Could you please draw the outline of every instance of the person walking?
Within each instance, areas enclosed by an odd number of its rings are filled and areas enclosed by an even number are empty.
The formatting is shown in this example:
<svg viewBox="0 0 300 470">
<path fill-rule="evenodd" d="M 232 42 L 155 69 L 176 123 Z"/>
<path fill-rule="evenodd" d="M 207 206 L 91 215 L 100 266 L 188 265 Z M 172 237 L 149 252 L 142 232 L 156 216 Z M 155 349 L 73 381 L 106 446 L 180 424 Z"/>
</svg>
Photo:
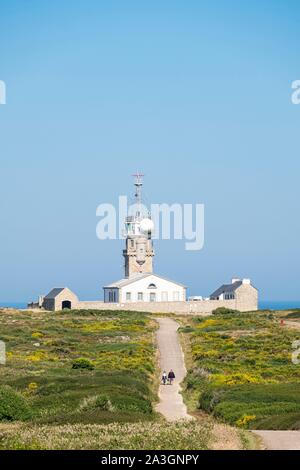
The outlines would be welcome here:
<svg viewBox="0 0 300 470">
<path fill-rule="evenodd" d="M 168 378 L 166 371 L 164 371 L 162 375 L 162 381 L 163 385 L 166 385 Z"/>
<path fill-rule="evenodd" d="M 170 385 L 172 385 L 175 378 L 175 374 L 173 370 L 171 369 L 168 375 L 168 377 Z"/>
</svg>

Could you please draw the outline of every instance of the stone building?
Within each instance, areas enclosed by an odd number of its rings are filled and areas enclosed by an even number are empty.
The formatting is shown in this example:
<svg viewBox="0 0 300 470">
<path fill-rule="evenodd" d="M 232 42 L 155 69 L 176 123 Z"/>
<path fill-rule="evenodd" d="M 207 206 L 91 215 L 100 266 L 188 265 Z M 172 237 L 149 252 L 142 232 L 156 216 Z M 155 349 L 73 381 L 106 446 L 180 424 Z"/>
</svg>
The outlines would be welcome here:
<svg viewBox="0 0 300 470">
<path fill-rule="evenodd" d="M 43 299 L 42 306 L 45 310 L 56 311 L 66 309 L 72 309 L 77 308 L 79 302 L 78 298 L 70 289 L 66 288 L 53 288 Z"/>
<path fill-rule="evenodd" d="M 258 306 L 258 291 L 251 283 L 251 279 L 243 279 L 233 278 L 231 284 L 225 284 L 212 293 L 209 300 L 215 301 L 215 300 L 219 301 L 228 300 L 234 301 L 235 305 L 235 309 L 242 311 L 257 310 Z"/>
</svg>

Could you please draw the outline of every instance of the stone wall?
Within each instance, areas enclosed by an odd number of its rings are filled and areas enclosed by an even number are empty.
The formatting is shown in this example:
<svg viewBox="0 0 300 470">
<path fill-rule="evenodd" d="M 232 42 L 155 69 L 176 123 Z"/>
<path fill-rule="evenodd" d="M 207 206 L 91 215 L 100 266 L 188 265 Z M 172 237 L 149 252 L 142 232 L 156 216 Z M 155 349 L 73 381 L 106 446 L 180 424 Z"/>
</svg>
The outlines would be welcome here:
<svg viewBox="0 0 300 470">
<path fill-rule="evenodd" d="M 146 302 L 137 302 L 109 303 L 101 301 L 79 301 L 77 296 L 73 292 L 66 288 L 54 299 L 45 299 L 43 305 L 44 310 L 53 310 L 57 311 L 62 309 L 62 303 L 67 300 L 71 302 L 71 309 L 116 310 L 141 311 L 155 313 L 196 314 L 209 315 L 215 309 L 222 307 L 243 311 L 254 311 L 258 309 L 258 291 L 251 285 L 244 284 L 235 290 L 235 299 L 227 300 L 214 300 L 188 301 Z"/>
<path fill-rule="evenodd" d="M 93 302 L 80 302 L 76 305 L 78 309 L 114 310 L 118 310 L 141 311 L 155 313 L 167 313 L 190 314 L 196 314 L 209 315 L 215 308 L 224 307 L 232 309 L 237 309 L 237 300 L 202 300 L 204 301 L 176 302 L 147 302 L 125 303 L 119 304 L 115 303 Z M 257 310 L 257 303 L 248 300 L 244 302 L 239 301 L 240 311 L 246 311 Z"/>
</svg>

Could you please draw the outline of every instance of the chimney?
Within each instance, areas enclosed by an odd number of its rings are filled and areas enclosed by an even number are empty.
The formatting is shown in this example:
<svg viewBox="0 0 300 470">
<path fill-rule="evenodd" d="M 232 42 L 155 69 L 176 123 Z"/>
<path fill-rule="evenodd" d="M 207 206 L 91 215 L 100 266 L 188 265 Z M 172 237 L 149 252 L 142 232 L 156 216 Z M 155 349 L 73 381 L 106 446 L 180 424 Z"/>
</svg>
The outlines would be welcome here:
<svg viewBox="0 0 300 470">
<path fill-rule="evenodd" d="M 247 279 L 243 279 L 243 281 L 242 281 L 244 285 L 250 285 L 251 284 L 251 280 L 246 278 Z"/>
<path fill-rule="evenodd" d="M 232 278 L 232 284 L 237 283 L 235 282 L 239 282 L 242 280 L 238 278 Z"/>
</svg>

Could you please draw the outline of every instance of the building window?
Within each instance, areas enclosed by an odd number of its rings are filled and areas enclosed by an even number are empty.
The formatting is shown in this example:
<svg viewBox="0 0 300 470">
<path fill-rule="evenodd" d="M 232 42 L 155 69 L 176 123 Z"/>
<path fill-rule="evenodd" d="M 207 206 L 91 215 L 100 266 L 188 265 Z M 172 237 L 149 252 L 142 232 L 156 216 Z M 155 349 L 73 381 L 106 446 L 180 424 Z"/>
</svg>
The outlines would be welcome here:
<svg viewBox="0 0 300 470">
<path fill-rule="evenodd" d="M 151 283 L 150 285 L 149 283 L 148 289 L 156 289 L 157 287 L 155 284 Z"/>
<path fill-rule="evenodd" d="M 143 292 L 138 292 L 138 301 L 143 301 Z"/>
<path fill-rule="evenodd" d="M 131 248 L 134 248 L 134 240 L 132 240 L 130 241 L 131 245 Z"/>
<path fill-rule="evenodd" d="M 117 294 L 116 290 L 113 290 L 108 292 L 108 300 L 110 303 L 114 303 L 117 302 Z"/>
<path fill-rule="evenodd" d="M 150 293 L 150 302 L 155 302 L 156 300 L 156 293 Z"/>
<path fill-rule="evenodd" d="M 173 293 L 173 300 L 175 301 L 179 301 L 179 293 L 180 292 L 176 291 L 174 292 Z"/>
<path fill-rule="evenodd" d="M 167 300 L 168 302 L 168 292 L 164 291 L 164 293 L 163 291 L 161 295 L 162 301 L 166 302 Z"/>
<path fill-rule="evenodd" d="M 126 301 L 131 301 L 131 292 L 126 292 Z"/>
<path fill-rule="evenodd" d="M 225 300 L 231 300 L 235 298 L 234 294 L 232 293 L 228 293 L 230 294 L 225 294 Z"/>
</svg>

